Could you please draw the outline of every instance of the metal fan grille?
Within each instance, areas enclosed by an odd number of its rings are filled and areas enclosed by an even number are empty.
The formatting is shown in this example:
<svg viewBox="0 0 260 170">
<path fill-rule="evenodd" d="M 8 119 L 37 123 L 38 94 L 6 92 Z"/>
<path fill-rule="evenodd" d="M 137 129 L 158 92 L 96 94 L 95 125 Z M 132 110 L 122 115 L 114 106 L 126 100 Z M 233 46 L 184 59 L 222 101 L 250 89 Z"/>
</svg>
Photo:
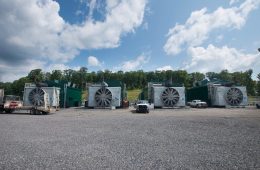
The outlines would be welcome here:
<svg viewBox="0 0 260 170">
<path fill-rule="evenodd" d="M 110 104 L 112 100 L 112 94 L 110 90 L 104 87 L 100 88 L 100 89 L 96 91 L 95 96 L 95 100 L 97 104 L 97 106 L 104 107 L 110 106 Z"/>
<path fill-rule="evenodd" d="M 231 105 L 235 105 L 234 106 L 238 105 L 242 102 L 243 98 L 243 94 L 240 89 L 236 88 L 231 88 L 227 91 L 226 98 L 227 102 Z"/>
<path fill-rule="evenodd" d="M 30 102 L 31 102 L 32 105 L 36 106 L 40 106 L 44 105 L 44 95 L 45 93 L 43 89 L 39 88 L 36 88 L 34 89 L 30 92 L 28 97 Z"/>
<path fill-rule="evenodd" d="M 175 105 L 176 105 L 179 100 L 180 97 L 178 91 L 176 89 L 172 88 L 168 88 L 164 90 L 161 96 L 163 102 L 165 106 L 169 106 L 171 107 Z"/>
</svg>

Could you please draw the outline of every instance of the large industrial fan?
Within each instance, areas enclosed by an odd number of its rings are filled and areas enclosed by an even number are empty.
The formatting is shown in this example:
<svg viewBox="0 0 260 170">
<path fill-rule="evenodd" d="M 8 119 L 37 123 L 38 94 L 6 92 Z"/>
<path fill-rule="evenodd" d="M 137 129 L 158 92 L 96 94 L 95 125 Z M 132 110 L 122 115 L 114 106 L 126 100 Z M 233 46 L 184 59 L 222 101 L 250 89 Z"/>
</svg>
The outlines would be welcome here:
<svg viewBox="0 0 260 170">
<path fill-rule="evenodd" d="M 45 114 L 49 113 L 52 111 L 57 110 L 59 106 L 59 102 L 60 88 L 56 87 L 38 87 L 34 84 L 28 83 L 26 83 L 24 89 L 23 99 L 23 103 L 24 109 L 26 109 L 30 110 L 32 114 L 36 114 L 40 113 Z"/>
<path fill-rule="evenodd" d="M 119 107 L 121 106 L 121 87 L 109 87 L 103 84 L 94 84 L 88 88 L 88 107 L 103 107 L 103 108 L 112 106 Z"/>
<path fill-rule="evenodd" d="M 32 105 L 37 106 L 43 106 L 45 102 L 45 97 L 44 99 L 45 95 L 45 91 L 43 89 L 39 88 L 36 88 L 31 91 L 30 92 L 28 98 Z"/>
<path fill-rule="evenodd" d="M 170 88 L 166 88 L 162 93 L 161 98 L 165 106 L 174 107 L 172 106 L 176 105 L 180 98 L 180 96 L 177 90 L 173 88 L 169 87 Z"/>
<path fill-rule="evenodd" d="M 233 87 L 229 89 L 226 94 L 226 101 L 232 106 L 236 106 L 240 105 L 243 100 L 243 94 L 241 90 L 237 88 Z"/>
<path fill-rule="evenodd" d="M 212 106 L 218 106 L 222 107 L 229 106 L 246 106 L 247 104 L 247 94 L 246 87 L 242 86 L 229 87 L 221 86 L 210 86 L 209 89 L 209 98 L 210 96 Z"/>
<path fill-rule="evenodd" d="M 110 105 L 112 101 L 112 94 L 110 90 L 105 87 L 101 87 L 100 89 L 96 91 L 95 96 L 95 100 L 97 104 L 97 106 L 103 107 L 107 107 L 110 106 Z"/>
<path fill-rule="evenodd" d="M 183 87 L 166 87 L 162 85 L 158 85 L 150 85 L 151 90 L 150 91 L 151 94 L 148 95 L 150 100 L 153 102 L 155 107 L 181 107 L 185 106 L 185 88 Z M 149 88 L 148 89 L 149 91 Z"/>
</svg>

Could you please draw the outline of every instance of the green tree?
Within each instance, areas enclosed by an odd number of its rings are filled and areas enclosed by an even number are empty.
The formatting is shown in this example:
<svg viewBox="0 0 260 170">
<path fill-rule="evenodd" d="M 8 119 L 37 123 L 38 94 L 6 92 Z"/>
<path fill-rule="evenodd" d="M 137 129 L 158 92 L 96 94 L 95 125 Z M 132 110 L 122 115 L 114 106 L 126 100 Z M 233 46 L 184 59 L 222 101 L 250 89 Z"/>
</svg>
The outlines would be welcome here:
<svg viewBox="0 0 260 170">
<path fill-rule="evenodd" d="M 53 70 L 50 76 L 50 80 L 62 80 L 63 78 L 63 74 L 61 70 Z"/>
<path fill-rule="evenodd" d="M 85 85 L 87 81 L 87 68 L 85 67 L 81 67 L 78 71 L 72 72 L 72 79 L 71 77 L 72 82 L 76 84 L 77 86 L 78 87 L 82 89 L 85 89 Z"/>
<path fill-rule="evenodd" d="M 63 76 L 64 80 L 69 81 L 67 82 L 72 82 L 73 76 L 76 71 L 71 69 L 68 69 L 63 71 Z"/>
<path fill-rule="evenodd" d="M 35 83 L 38 83 L 43 81 L 44 79 L 44 75 L 41 69 L 34 69 L 33 71 L 32 69 L 28 75 L 29 80 Z"/>
<path fill-rule="evenodd" d="M 228 70 L 222 70 L 218 75 L 219 79 L 227 81 L 232 81 L 232 74 L 229 73 Z"/>
<path fill-rule="evenodd" d="M 206 78 L 207 77 L 211 80 L 215 79 L 219 79 L 220 78 L 218 73 L 212 72 L 207 72 L 206 74 Z"/>
<path fill-rule="evenodd" d="M 194 73 L 190 73 L 188 76 L 188 85 L 185 87 L 191 88 L 189 87 L 193 87 L 193 83 L 199 81 L 203 80 L 205 77 L 206 76 L 202 73 L 196 72 L 192 72 Z"/>
<path fill-rule="evenodd" d="M 253 70 L 251 69 L 247 70 L 244 74 L 245 74 L 245 84 L 247 88 L 247 91 L 249 95 L 254 96 L 255 94 L 255 85 L 253 80 L 252 79 Z"/>
<path fill-rule="evenodd" d="M 260 96 L 260 73 L 258 73 L 257 78 L 258 79 L 256 87 L 256 91 L 258 96 Z"/>
<path fill-rule="evenodd" d="M 12 84 L 12 94 L 15 95 L 22 97 L 23 95 L 24 87 L 25 83 L 30 83 L 30 79 L 27 77 L 23 77 L 19 79 L 14 81 Z"/>
</svg>

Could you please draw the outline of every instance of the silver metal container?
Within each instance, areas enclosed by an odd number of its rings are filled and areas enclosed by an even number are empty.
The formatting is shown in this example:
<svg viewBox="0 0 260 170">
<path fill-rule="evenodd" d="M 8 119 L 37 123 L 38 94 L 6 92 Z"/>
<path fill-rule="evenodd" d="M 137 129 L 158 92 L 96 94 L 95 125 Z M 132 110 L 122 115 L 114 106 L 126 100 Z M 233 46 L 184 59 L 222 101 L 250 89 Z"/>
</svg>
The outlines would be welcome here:
<svg viewBox="0 0 260 170">
<path fill-rule="evenodd" d="M 112 106 L 116 107 L 120 107 L 121 105 L 121 87 L 108 87 L 100 85 L 93 85 L 88 88 L 88 107 L 112 107 Z"/>
</svg>

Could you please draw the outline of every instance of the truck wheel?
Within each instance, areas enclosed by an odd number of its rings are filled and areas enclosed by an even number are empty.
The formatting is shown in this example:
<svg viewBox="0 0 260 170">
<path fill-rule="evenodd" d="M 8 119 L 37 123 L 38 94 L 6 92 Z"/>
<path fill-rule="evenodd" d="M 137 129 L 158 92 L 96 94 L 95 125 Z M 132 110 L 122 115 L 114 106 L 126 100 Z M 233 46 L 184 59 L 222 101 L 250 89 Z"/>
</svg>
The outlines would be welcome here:
<svg viewBox="0 0 260 170">
<path fill-rule="evenodd" d="M 5 112 L 7 113 L 11 113 L 15 111 L 12 109 L 6 109 Z"/>
<path fill-rule="evenodd" d="M 42 111 L 42 115 L 47 115 L 49 113 L 47 112 Z"/>
</svg>

